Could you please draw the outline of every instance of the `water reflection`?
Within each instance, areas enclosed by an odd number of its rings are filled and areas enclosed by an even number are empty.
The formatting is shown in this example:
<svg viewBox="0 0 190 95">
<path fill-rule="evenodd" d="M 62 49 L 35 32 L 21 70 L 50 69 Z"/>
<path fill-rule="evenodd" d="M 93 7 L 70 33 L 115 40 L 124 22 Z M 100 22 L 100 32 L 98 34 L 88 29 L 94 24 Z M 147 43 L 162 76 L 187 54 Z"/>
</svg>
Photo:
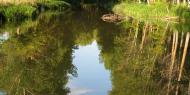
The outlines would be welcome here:
<svg viewBox="0 0 190 95">
<path fill-rule="evenodd" d="M 4 41 L 8 40 L 9 36 L 9 32 L 4 32 L 0 34 L 0 43 L 1 45 Z"/>
<path fill-rule="evenodd" d="M 76 78 L 72 78 L 68 85 L 70 89 L 71 87 L 71 91 L 70 95 L 107 95 L 109 91 L 110 90 L 111 90 L 110 74 L 109 71 L 106 71 L 103 65 L 103 63 L 100 63 L 99 58 L 99 53 L 100 51 L 98 50 L 97 43 L 94 41 L 93 43 L 87 46 L 79 46 L 79 49 L 75 51 L 74 56 L 75 56 L 74 61 L 74 63 L 78 70 L 77 69 L 78 77 Z"/>
<path fill-rule="evenodd" d="M 0 91 L 0 95 L 7 95 L 2 91 Z"/>
<path fill-rule="evenodd" d="M 70 36 L 62 33 L 56 33 L 51 30 L 44 30 L 45 27 L 54 28 L 53 26 L 49 27 L 46 22 L 40 21 L 41 23 L 37 24 L 37 26 L 33 27 L 28 27 L 28 30 L 21 30 L 21 35 L 15 35 L 13 34 L 11 38 L 2 44 L 1 51 L 1 71 L 0 88 L 7 92 L 8 95 L 44 95 L 64 95 L 69 92 L 69 88 L 64 87 L 66 86 L 68 79 L 68 73 L 76 76 L 76 70 L 72 63 L 72 53 L 74 45 L 72 41 L 66 38 Z M 44 27 L 39 26 L 43 24 Z M 72 37 L 69 38 L 72 39 Z"/>
<path fill-rule="evenodd" d="M 64 14 L 54 13 L 45 13 L 40 15 L 35 21 L 29 20 L 17 25 L 7 24 L 0 29 L 3 31 L 9 31 L 9 39 L 5 40 L 1 45 L 0 54 L 0 87 L 1 91 L 5 91 L 9 95 L 58 95 L 77 94 L 103 95 L 107 94 L 112 95 L 142 95 L 140 94 L 149 95 L 172 95 L 176 94 L 181 95 L 187 94 L 190 89 L 188 89 L 189 85 L 189 64 L 188 57 L 190 56 L 189 49 L 189 42 L 185 39 L 189 39 L 188 33 L 189 29 L 188 25 L 179 24 L 142 22 L 135 20 L 129 21 L 118 25 L 102 22 L 100 19 L 102 12 L 89 12 L 81 11 L 79 12 L 69 12 Z M 69 81 L 70 75 L 75 76 Z M 19 33 L 15 32 L 19 26 Z M 100 60 L 102 64 L 99 64 L 99 58 Z"/>
</svg>

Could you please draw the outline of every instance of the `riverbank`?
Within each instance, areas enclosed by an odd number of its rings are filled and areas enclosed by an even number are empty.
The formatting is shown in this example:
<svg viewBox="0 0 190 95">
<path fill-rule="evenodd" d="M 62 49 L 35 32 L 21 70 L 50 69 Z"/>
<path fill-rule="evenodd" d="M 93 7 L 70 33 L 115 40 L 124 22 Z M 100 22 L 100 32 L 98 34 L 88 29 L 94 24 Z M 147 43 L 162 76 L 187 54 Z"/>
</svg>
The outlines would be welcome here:
<svg viewBox="0 0 190 95">
<path fill-rule="evenodd" d="M 70 7 L 71 6 L 67 3 L 63 1 L 48 0 L 44 0 L 43 2 L 38 0 L 37 2 L 37 0 L 29 1 L 22 0 L 19 2 L 15 2 L 8 0 L 6 1 L 0 1 L 1 2 L 0 7 L 0 20 L 1 22 L 6 21 L 13 21 L 22 20 L 27 18 L 31 18 L 37 16 L 38 14 L 47 10 L 59 11 L 63 11 L 65 9 Z"/>
<path fill-rule="evenodd" d="M 162 20 L 175 21 L 179 21 L 179 18 L 187 19 L 185 18 L 190 17 L 190 12 L 189 12 L 187 7 L 182 5 L 171 6 L 165 3 L 158 3 L 147 5 L 149 4 L 140 3 L 142 4 L 137 3 L 133 3 L 123 2 L 119 4 L 118 4 L 113 7 L 113 11 L 117 14 L 119 14 L 132 17 L 136 19 L 145 20 Z"/>
</svg>

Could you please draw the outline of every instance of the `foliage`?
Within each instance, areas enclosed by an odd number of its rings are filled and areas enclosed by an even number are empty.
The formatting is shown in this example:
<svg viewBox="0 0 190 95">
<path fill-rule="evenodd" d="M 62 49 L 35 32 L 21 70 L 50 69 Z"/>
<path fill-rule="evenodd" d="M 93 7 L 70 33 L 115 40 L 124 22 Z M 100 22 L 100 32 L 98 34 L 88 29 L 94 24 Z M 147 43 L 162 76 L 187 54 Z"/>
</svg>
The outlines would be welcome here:
<svg viewBox="0 0 190 95">
<path fill-rule="evenodd" d="M 56 24 L 57 26 L 57 22 L 50 20 L 55 16 L 46 16 L 49 18 L 44 19 L 44 16 L 39 16 L 43 18 L 38 19 L 37 24 L 25 26 L 20 30 L 20 34 L 12 34 L 11 39 L 5 42 L 1 47 L 1 54 L 3 54 L 3 57 L 1 57 L 1 60 L 3 67 L 1 67 L 0 75 L 2 76 L 0 80 L 0 87 L 8 94 L 13 95 L 11 94 L 18 95 L 32 94 L 43 95 L 66 95 L 69 91 L 69 89 L 65 87 L 68 81 L 68 74 L 73 74 L 71 75 L 76 76 L 76 69 L 72 63 L 73 40 L 66 39 L 67 35 L 66 33 L 62 33 L 58 35 L 52 31 L 56 28 L 53 26 L 49 26 L 49 22 Z M 22 29 L 26 27 L 28 29 Z M 35 23 L 37 22 L 32 22 Z"/>
</svg>

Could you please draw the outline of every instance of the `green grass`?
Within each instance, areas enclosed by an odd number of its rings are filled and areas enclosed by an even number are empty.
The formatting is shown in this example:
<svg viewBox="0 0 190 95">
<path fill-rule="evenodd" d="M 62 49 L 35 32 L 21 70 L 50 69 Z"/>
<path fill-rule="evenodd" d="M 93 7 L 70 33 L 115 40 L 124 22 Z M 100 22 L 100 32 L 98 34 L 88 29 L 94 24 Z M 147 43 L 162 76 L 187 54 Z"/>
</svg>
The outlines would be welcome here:
<svg viewBox="0 0 190 95">
<path fill-rule="evenodd" d="M 32 17 L 32 15 L 36 10 L 36 8 L 31 6 L 25 5 L 10 5 L 12 6 L 8 6 L 0 7 L 0 12 L 6 17 L 8 21 L 16 19 L 20 19 L 25 18 Z"/>
<path fill-rule="evenodd" d="M 5 4 L 0 4 L 0 16 L 4 15 L 3 16 L 5 17 L 6 21 L 15 21 L 22 20 L 26 18 L 30 18 L 39 13 L 42 12 L 41 9 L 42 7 L 44 11 L 48 10 L 57 11 L 62 11 L 66 8 L 69 8 L 70 6 L 71 5 L 63 1 L 55 0 L 36 0 L 35 4 L 25 4 L 27 3 L 19 4 L 9 4 L 3 5 Z"/>
<path fill-rule="evenodd" d="M 190 22 L 190 10 L 188 9 L 186 8 L 188 7 L 182 7 L 184 6 L 181 7 L 176 10 L 176 14 L 187 22 Z"/>
<path fill-rule="evenodd" d="M 123 2 L 123 3 L 116 5 L 113 9 L 114 12 L 121 15 L 133 17 L 136 20 L 143 22 L 151 23 L 157 25 L 161 27 L 165 27 L 169 25 L 173 30 L 177 30 L 180 32 L 189 32 L 190 28 L 189 26 L 190 24 L 190 10 L 188 10 L 187 6 L 181 5 L 176 6 L 172 6 L 169 8 L 169 12 L 167 9 L 168 5 L 160 3 L 155 4 L 151 5 L 143 4 L 131 3 Z M 177 19 L 165 19 L 168 17 L 177 17 Z M 124 27 L 128 26 L 126 25 L 122 26 Z M 126 22 L 126 21 L 122 23 L 125 24 Z"/>
<path fill-rule="evenodd" d="M 162 3 L 158 3 L 150 5 L 145 4 L 131 3 L 126 2 L 122 2 L 122 3 L 115 6 L 114 6 L 113 10 L 115 13 L 122 14 L 128 16 L 130 16 L 137 19 L 141 19 L 145 20 L 150 19 L 165 19 L 167 17 L 178 17 L 177 10 L 182 6 L 174 6 L 170 7 L 166 4 Z"/>
</svg>

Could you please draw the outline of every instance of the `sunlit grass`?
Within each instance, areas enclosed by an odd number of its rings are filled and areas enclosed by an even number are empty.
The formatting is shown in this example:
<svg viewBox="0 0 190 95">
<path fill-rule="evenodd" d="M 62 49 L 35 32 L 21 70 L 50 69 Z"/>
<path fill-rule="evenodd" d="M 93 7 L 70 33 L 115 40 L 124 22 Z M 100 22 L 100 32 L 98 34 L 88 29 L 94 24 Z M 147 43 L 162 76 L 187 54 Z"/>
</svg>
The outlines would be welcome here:
<svg viewBox="0 0 190 95">
<path fill-rule="evenodd" d="M 12 4 L 16 5 L 21 4 L 35 4 L 39 2 L 43 2 L 56 1 L 54 0 L 1 0 L 0 3 L 2 5 L 7 5 Z"/>
<path fill-rule="evenodd" d="M 51 2 L 60 1 L 58 0 L 0 0 L 0 5 L 7 5 L 14 4 L 12 5 L 26 4 L 34 4 L 38 3 Z"/>
<path fill-rule="evenodd" d="M 161 3 L 157 3 L 149 5 L 145 4 L 141 3 L 143 4 L 133 3 L 123 2 L 120 4 L 116 5 L 113 9 L 114 12 L 125 15 L 130 16 L 137 19 L 163 19 L 167 18 L 172 19 L 174 18 L 175 20 L 178 16 L 177 11 L 181 6 L 170 6 L 167 4 Z"/>
<path fill-rule="evenodd" d="M 1 0 L 0 3 L 1 4 L 5 5 L 10 4 L 35 4 L 33 3 L 37 2 L 37 0 Z"/>
<path fill-rule="evenodd" d="M 35 11 L 37 9 L 31 6 L 23 5 L 16 6 L 18 5 L 11 5 L 13 6 L 6 7 L 2 7 L 0 8 L 0 12 L 3 13 L 4 16 L 6 17 L 8 21 L 12 19 L 15 19 L 19 17 L 20 18 L 32 17 L 32 15 Z"/>
<path fill-rule="evenodd" d="M 66 8 L 70 7 L 70 3 L 69 5 L 67 2 L 56 0 L 18 0 L 20 1 L 16 0 L 1 0 L 0 3 L 0 16 L 4 15 L 3 16 L 7 21 L 14 20 L 21 20 L 26 18 L 30 18 L 34 16 L 35 16 L 41 12 L 45 11 L 43 10 L 48 10 L 61 11 Z"/>
</svg>

